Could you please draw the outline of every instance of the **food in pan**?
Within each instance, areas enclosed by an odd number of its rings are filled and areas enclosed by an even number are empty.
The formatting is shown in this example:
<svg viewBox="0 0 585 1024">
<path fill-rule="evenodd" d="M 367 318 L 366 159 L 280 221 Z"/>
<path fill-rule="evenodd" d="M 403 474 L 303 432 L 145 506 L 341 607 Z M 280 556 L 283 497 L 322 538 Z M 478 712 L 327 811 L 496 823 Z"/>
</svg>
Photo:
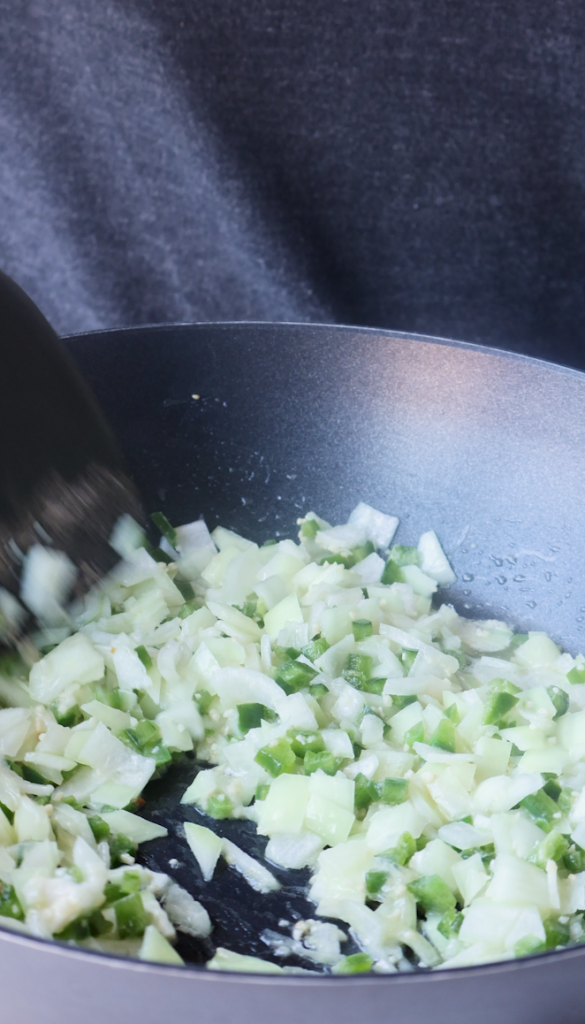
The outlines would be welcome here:
<svg viewBox="0 0 585 1024">
<path fill-rule="evenodd" d="M 30 669 L 15 656 L 0 677 L 0 913 L 6 926 L 91 948 L 181 964 L 173 945 L 177 930 L 214 940 L 202 882 L 201 904 L 168 877 L 136 864 L 137 845 L 165 835 L 165 829 L 140 816 L 141 794 L 149 780 L 176 758 L 192 752 L 210 766 L 197 772 L 182 801 L 201 810 L 200 823 L 185 822 L 185 835 L 204 879 L 210 879 L 221 856 L 262 895 L 280 885 L 270 866 L 310 870 L 314 918 L 262 934 L 268 958 L 243 957 L 219 947 L 208 966 L 218 969 L 283 971 L 291 954 L 332 973 L 386 972 L 476 964 L 572 945 L 585 939 L 585 658 L 564 653 L 543 633 L 520 635 L 500 621 L 473 621 L 459 616 L 440 589 L 456 579 L 435 534 L 429 530 L 414 546 L 392 545 L 398 520 L 361 503 L 343 526 L 332 526 L 311 512 L 300 521 L 298 540 L 273 540 L 259 546 L 220 526 L 210 534 L 202 520 L 174 530 L 161 514 L 154 517 L 163 535 L 160 549 L 148 550 L 130 523 L 122 524 L 114 541 L 125 558 L 109 580 L 77 609 L 72 627 L 42 634 L 43 649 Z M 250 819 L 267 842 L 263 864 L 213 831 L 214 819 Z M 344 954 L 348 931 L 361 951 Z"/>
</svg>

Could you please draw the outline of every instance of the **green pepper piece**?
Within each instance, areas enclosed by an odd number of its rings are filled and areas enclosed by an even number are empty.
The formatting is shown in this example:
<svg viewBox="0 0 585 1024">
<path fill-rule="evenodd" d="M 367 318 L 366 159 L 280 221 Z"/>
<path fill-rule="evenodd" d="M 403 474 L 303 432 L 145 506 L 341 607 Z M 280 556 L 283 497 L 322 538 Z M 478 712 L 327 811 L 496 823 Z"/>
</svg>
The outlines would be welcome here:
<svg viewBox="0 0 585 1024">
<path fill-rule="evenodd" d="M 342 677 L 347 681 L 358 688 L 367 681 L 371 677 L 372 673 L 373 658 L 371 656 L 362 654 L 349 654 L 347 661 L 346 666 L 342 671 Z"/>
<path fill-rule="evenodd" d="M 294 771 L 296 763 L 296 757 L 289 742 L 283 738 L 281 738 L 259 750 L 254 760 L 274 778 L 283 773 L 289 773 Z"/>
<path fill-rule="evenodd" d="M 195 599 L 184 603 L 178 613 L 178 617 L 183 620 L 189 617 L 195 611 L 202 607 L 201 602 Z"/>
<path fill-rule="evenodd" d="M 576 843 L 572 843 L 567 853 L 563 859 L 563 865 L 570 873 L 577 874 L 585 870 L 585 850 Z"/>
<path fill-rule="evenodd" d="M 300 758 L 304 758 L 307 752 L 311 751 L 315 753 L 321 752 L 325 750 L 325 744 L 322 736 L 320 732 L 310 731 L 291 730 L 287 735 L 287 739 L 290 744 L 295 755 Z"/>
<path fill-rule="evenodd" d="M 115 902 L 114 907 L 119 937 L 124 938 L 139 937 L 143 935 L 146 928 L 150 921 L 150 916 L 145 909 L 139 892 L 137 892 Z"/>
<path fill-rule="evenodd" d="M 14 811 L 7 807 L 4 803 L 0 802 L 0 808 L 4 814 L 10 824 L 12 825 L 14 821 Z"/>
<path fill-rule="evenodd" d="M 79 811 L 83 811 L 83 804 L 78 801 L 75 797 L 64 797 L 58 803 L 63 804 L 70 806 L 74 809 Z"/>
<path fill-rule="evenodd" d="M 339 757 L 334 756 L 331 752 L 326 750 L 315 752 L 311 750 L 307 750 L 304 759 L 304 774 L 308 775 L 320 769 L 328 775 L 333 776 L 339 770 L 344 759 Z"/>
<path fill-rule="evenodd" d="M 557 802 L 560 810 L 565 814 L 566 814 L 572 809 L 575 798 L 575 792 L 568 788 L 563 788 Z"/>
<path fill-rule="evenodd" d="M 373 541 L 366 541 L 366 542 L 351 549 L 351 565 L 352 567 L 362 561 L 375 551 L 375 547 Z"/>
<path fill-rule="evenodd" d="M 336 964 L 331 971 L 336 974 L 355 974 L 368 973 L 371 969 L 374 962 L 372 957 L 368 954 L 364 952 L 358 952 L 345 957 Z"/>
<path fill-rule="evenodd" d="M 153 660 L 147 649 L 144 645 L 139 645 L 135 650 L 135 652 L 144 666 L 147 670 L 152 668 L 154 664 Z"/>
<path fill-rule="evenodd" d="M 108 882 L 104 889 L 105 902 L 104 907 L 108 908 L 118 900 L 123 898 L 127 895 L 119 884 Z"/>
<path fill-rule="evenodd" d="M 88 816 L 88 824 L 89 824 L 95 839 L 98 843 L 103 840 L 107 839 L 110 835 L 110 828 L 106 821 L 99 815 Z"/>
<path fill-rule="evenodd" d="M 483 718 L 483 724 L 491 724 L 501 726 L 504 718 L 509 712 L 518 702 L 518 697 L 506 691 L 495 691 L 489 695 L 485 703 Z"/>
<path fill-rule="evenodd" d="M 117 867 L 124 863 L 120 858 L 125 854 L 131 856 L 135 856 L 138 846 L 121 833 L 108 838 L 110 853 L 110 859 L 111 867 Z"/>
<path fill-rule="evenodd" d="M 534 821 L 537 826 L 541 828 L 544 832 L 548 833 L 552 830 L 555 817 L 559 816 L 559 811 L 558 806 L 553 799 L 549 796 L 542 789 L 537 792 L 527 796 L 520 801 L 518 806 L 524 809 Z"/>
<path fill-rule="evenodd" d="M 371 621 L 366 619 L 353 620 L 352 627 L 352 632 L 356 641 L 361 641 L 373 635 L 373 625 Z"/>
<path fill-rule="evenodd" d="M 197 694 L 198 700 L 198 705 L 201 715 L 206 715 L 210 708 L 213 701 L 213 696 L 208 690 L 204 690 Z"/>
<path fill-rule="evenodd" d="M 387 778 L 378 784 L 378 800 L 382 803 L 393 806 L 405 802 L 408 798 L 408 781 L 405 779 Z"/>
<path fill-rule="evenodd" d="M 152 558 L 157 562 L 162 562 L 166 564 L 171 564 L 173 561 L 173 557 L 171 556 L 159 546 L 152 548 L 149 546 L 148 550 Z"/>
<path fill-rule="evenodd" d="M 294 661 L 301 655 L 301 651 L 292 647 L 284 647 L 276 644 L 273 648 L 273 653 L 276 658 L 283 662 Z"/>
<path fill-rule="evenodd" d="M 320 529 L 320 527 L 316 519 L 307 519 L 301 523 L 300 530 L 300 535 L 305 538 L 314 538 Z"/>
<path fill-rule="evenodd" d="M 467 859 L 479 852 L 483 864 L 486 869 L 494 858 L 495 856 L 495 847 L 493 843 L 486 843 L 484 846 L 471 848 L 460 852 L 462 859 Z"/>
<path fill-rule="evenodd" d="M 404 583 L 404 575 L 399 565 L 390 557 L 389 557 L 386 562 L 380 581 L 382 585 L 390 585 L 394 583 Z"/>
<path fill-rule="evenodd" d="M 322 637 L 319 637 L 314 639 L 302 647 L 301 653 L 312 662 L 314 662 L 328 650 L 330 646 L 326 639 Z"/>
<path fill-rule="evenodd" d="M 96 694 L 96 699 L 105 704 L 118 710 L 125 710 L 124 693 L 118 688 L 111 690 L 98 686 Z"/>
<path fill-rule="evenodd" d="M 457 660 L 460 669 L 466 668 L 470 660 L 463 650 L 460 648 L 454 649 L 448 648 L 443 644 L 443 652 L 453 657 Z"/>
<path fill-rule="evenodd" d="M 567 680 L 572 684 L 580 684 L 585 683 L 585 665 L 581 666 L 574 666 L 566 675 Z"/>
<path fill-rule="evenodd" d="M 316 669 L 302 662 L 294 661 L 288 661 L 275 673 L 275 682 L 289 695 L 302 689 L 308 686 L 313 678 L 318 674 Z"/>
<path fill-rule="evenodd" d="M 321 566 L 329 564 L 340 564 L 344 566 L 344 568 L 349 569 L 353 565 L 353 561 L 351 555 L 344 555 L 337 553 L 329 553 L 320 559 L 318 564 Z"/>
<path fill-rule="evenodd" d="M 83 721 L 83 714 L 78 705 L 72 706 L 62 713 L 59 712 L 55 704 L 50 707 L 58 724 L 64 727 L 69 728 L 73 727 Z"/>
<path fill-rule="evenodd" d="M 161 512 L 156 512 L 151 514 L 150 518 L 161 534 L 167 541 L 171 547 L 176 548 L 177 540 L 177 535 L 176 531 L 171 525 L 165 515 Z"/>
<path fill-rule="evenodd" d="M 111 930 L 113 926 L 111 921 L 106 919 L 100 910 L 95 910 L 89 915 L 83 915 L 74 920 L 59 933 L 55 933 L 54 938 L 60 941 L 80 941 L 89 937 L 98 937 L 105 934 Z"/>
<path fill-rule="evenodd" d="M 437 929 L 447 940 L 457 935 L 463 922 L 463 914 L 453 908 L 445 913 L 437 925 Z"/>
<path fill-rule="evenodd" d="M 13 918 L 20 921 L 24 919 L 24 913 L 16 894 L 14 887 L 7 883 L 0 883 L 0 916 Z"/>
<path fill-rule="evenodd" d="M 362 682 L 360 681 L 354 684 L 360 691 L 378 695 L 382 694 L 386 681 L 386 677 L 374 677 Z"/>
<path fill-rule="evenodd" d="M 231 817 L 233 812 L 233 805 L 231 799 L 226 794 L 220 793 L 208 797 L 206 811 L 209 816 L 217 820 L 222 820 Z"/>
<path fill-rule="evenodd" d="M 417 844 L 410 833 L 405 832 L 401 834 L 395 847 L 389 849 L 384 852 L 383 856 L 402 866 L 408 863 L 408 862 L 417 850 Z"/>
<path fill-rule="evenodd" d="M 521 692 L 521 688 L 508 680 L 503 678 L 493 678 L 489 685 L 489 693 L 504 692 L 515 695 Z"/>
<path fill-rule="evenodd" d="M 544 942 L 534 935 L 527 935 L 516 942 L 514 946 L 514 956 L 518 958 L 542 952 L 546 950 L 546 942 Z"/>
<path fill-rule="evenodd" d="M 558 803 L 559 798 L 562 792 L 562 788 L 556 779 L 557 778 L 549 778 L 542 788 L 545 793 Z"/>
<path fill-rule="evenodd" d="M 98 908 L 89 915 L 88 920 L 89 932 L 92 937 L 98 937 L 107 933 L 112 930 L 113 924 L 102 913 Z"/>
<path fill-rule="evenodd" d="M 570 941 L 570 931 L 568 925 L 562 923 L 557 919 L 553 917 L 549 917 L 543 920 L 543 925 L 546 937 L 546 949 L 554 949 L 558 947 L 567 945 Z"/>
<path fill-rule="evenodd" d="M 426 912 L 434 912 L 443 913 L 456 907 L 456 897 L 441 876 L 435 875 L 424 876 L 407 884 L 407 888 L 415 897 L 417 901 Z"/>
<path fill-rule="evenodd" d="M 416 546 L 393 545 L 389 553 L 389 558 L 393 560 L 398 566 L 416 565 L 420 567 L 422 564 L 422 557 Z"/>
<path fill-rule="evenodd" d="M 446 751 L 454 753 L 456 748 L 456 732 L 454 723 L 446 718 L 440 720 L 429 741 L 430 745 Z"/>
<path fill-rule="evenodd" d="M 398 710 L 402 710 L 406 707 L 417 701 L 417 697 L 414 695 L 400 695 L 393 694 L 391 697 L 393 707 L 397 708 Z"/>
<path fill-rule="evenodd" d="M 107 906 L 111 906 L 116 901 L 141 890 L 142 882 L 140 872 L 130 870 L 124 872 L 120 880 L 114 883 L 110 882 L 106 884 L 104 891 Z"/>
<path fill-rule="evenodd" d="M 382 888 L 388 877 L 388 872 L 382 871 L 370 871 L 365 874 L 366 892 L 368 896 L 374 896 L 378 894 Z"/>
<path fill-rule="evenodd" d="M 274 721 L 276 715 L 272 710 L 260 703 L 253 702 L 237 705 L 238 717 L 238 723 L 240 731 L 245 734 L 251 729 L 259 727 L 263 719 L 268 722 Z"/>
<path fill-rule="evenodd" d="M 174 584 L 181 594 L 185 602 L 192 602 L 195 598 L 195 592 L 190 582 L 183 580 L 178 577 L 174 577 Z"/>
<path fill-rule="evenodd" d="M 123 892 L 128 895 L 140 891 L 142 886 L 142 878 L 140 872 L 135 870 L 125 871 L 119 884 Z"/>
<path fill-rule="evenodd" d="M 554 828 L 538 845 L 528 857 L 528 861 L 544 869 L 548 860 L 562 863 L 569 850 L 569 844 L 566 838 Z"/>
<path fill-rule="evenodd" d="M 412 749 L 415 742 L 424 742 L 424 726 L 423 722 L 418 722 L 405 733 L 404 738 L 405 745 Z"/>
<path fill-rule="evenodd" d="M 171 757 L 168 748 L 163 744 L 160 729 L 156 724 L 148 719 L 143 719 L 134 727 L 129 727 L 123 730 L 120 737 L 125 743 L 144 756 L 153 758 L 158 766 L 170 763 Z"/>
<path fill-rule="evenodd" d="M 329 692 L 327 686 L 322 683 L 315 683 L 308 686 L 309 693 L 314 699 L 319 700 Z"/>
<path fill-rule="evenodd" d="M 6 758 L 6 762 L 13 771 L 26 781 L 35 784 L 44 785 L 48 784 L 48 780 L 39 772 L 31 766 L 27 764 L 17 763 L 10 758 Z M 37 803 L 39 799 L 37 798 Z"/>
<path fill-rule="evenodd" d="M 241 611 L 243 615 L 254 620 L 257 614 L 258 604 L 258 599 L 256 595 L 249 595 L 245 600 L 243 606 L 235 606 Z"/>
<path fill-rule="evenodd" d="M 374 802 L 378 799 L 378 791 L 376 783 L 368 778 L 361 772 L 356 775 L 354 782 L 355 783 L 354 796 L 355 806 L 357 810 L 366 810 Z"/>
<path fill-rule="evenodd" d="M 138 752 L 142 752 L 144 748 L 160 741 L 161 735 L 159 727 L 153 722 L 147 719 L 144 719 L 138 722 L 136 726 L 125 729 L 120 737 L 129 741 L 131 745 L 135 747 Z"/>
<path fill-rule="evenodd" d="M 391 549 L 384 569 L 381 578 L 381 583 L 385 585 L 397 582 L 404 582 L 404 576 L 400 568 L 409 565 L 421 565 L 422 559 L 417 548 L 413 547 L 398 545 L 394 545 Z"/>
<path fill-rule="evenodd" d="M 255 800 L 260 801 L 266 799 L 270 788 L 270 784 L 258 784 L 256 788 L 255 795 Z"/>
<path fill-rule="evenodd" d="M 410 672 L 418 654 L 418 651 L 413 650 L 403 649 L 400 656 L 404 671 L 405 676 L 409 675 Z"/>
<path fill-rule="evenodd" d="M 553 720 L 556 720 L 563 716 L 568 710 L 570 702 L 569 696 L 566 691 L 559 687 L 553 685 L 548 687 L 547 688 L 547 692 L 556 710 Z"/>
<path fill-rule="evenodd" d="M 446 708 L 444 712 L 445 716 L 456 726 L 460 723 L 460 716 L 458 708 L 455 702 L 454 702 Z"/>
</svg>

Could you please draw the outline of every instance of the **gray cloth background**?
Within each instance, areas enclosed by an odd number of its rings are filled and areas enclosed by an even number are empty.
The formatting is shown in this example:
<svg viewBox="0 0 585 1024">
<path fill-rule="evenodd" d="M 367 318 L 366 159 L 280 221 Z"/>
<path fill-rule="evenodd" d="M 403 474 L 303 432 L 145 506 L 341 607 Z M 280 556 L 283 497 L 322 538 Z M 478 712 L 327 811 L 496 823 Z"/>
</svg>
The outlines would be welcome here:
<svg viewBox="0 0 585 1024">
<path fill-rule="evenodd" d="M 333 321 L 439 334 L 515 349 L 585 367 L 585 245 L 583 195 L 585 184 L 585 17 L 577 0 L 221 0 L 0 0 L 0 266 L 19 281 L 62 333 L 148 322 L 236 319 Z"/>
</svg>

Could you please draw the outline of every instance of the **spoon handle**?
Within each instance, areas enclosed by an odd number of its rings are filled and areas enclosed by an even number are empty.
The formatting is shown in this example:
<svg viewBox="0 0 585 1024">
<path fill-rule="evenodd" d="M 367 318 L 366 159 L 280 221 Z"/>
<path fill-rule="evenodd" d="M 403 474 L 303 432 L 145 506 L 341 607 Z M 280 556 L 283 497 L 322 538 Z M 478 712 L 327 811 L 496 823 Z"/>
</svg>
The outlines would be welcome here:
<svg viewBox="0 0 585 1024">
<path fill-rule="evenodd" d="M 78 570 L 73 591 L 80 594 L 114 565 L 118 558 L 108 542 L 118 517 L 127 513 L 140 522 L 142 518 L 138 496 L 126 473 L 114 437 L 89 390 L 50 324 L 25 292 L 11 279 L 0 271 L 0 585 L 19 596 L 23 558 L 32 546 L 40 544 L 64 552 Z"/>
</svg>

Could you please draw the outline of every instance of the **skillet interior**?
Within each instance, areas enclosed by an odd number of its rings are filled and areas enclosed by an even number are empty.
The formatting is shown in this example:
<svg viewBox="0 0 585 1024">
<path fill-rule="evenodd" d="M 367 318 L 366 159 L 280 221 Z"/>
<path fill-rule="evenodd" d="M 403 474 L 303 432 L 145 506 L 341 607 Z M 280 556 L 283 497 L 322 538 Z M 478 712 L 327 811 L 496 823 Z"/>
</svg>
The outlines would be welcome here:
<svg viewBox="0 0 585 1024">
<path fill-rule="evenodd" d="M 128 329 L 68 340 L 71 350 L 111 422 L 148 509 L 164 508 L 177 523 L 205 515 L 211 529 L 219 522 L 257 540 L 294 533 L 296 517 L 309 509 L 340 522 L 361 499 L 401 517 L 398 541 L 411 543 L 427 528 L 436 528 L 459 576 L 448 597 L 462 613 L 504 617 L 525 629 L 544 629 L 575 653 L 585 638 L 585 598 L 580 585 L 585 567 L 585 517 L 583 482 L 585 463 L 585 375 L 540 361 L 483 348 L 369 330 L 308 325 L 228 324 Z"/>
<path fill-rule="evenodd" d="M 360 499 L 401 517 L 400 541 L 414 544 L 423 530 L 435 526 L 460 578 L 448 595 L 462 612 L 515 620 L 523 628 L 547 628 L 567 646 L 578 646 L 580 607 L 568 622 L 567 607 L 574 593 L 579 600 L 572 561 L 581 552 L 576 535 L 567 543 L 567 482 L 562 484 L 561 518 L 557 487 L 564 470 L 574 468 L 558 413 L 567 385 L 582 386 L 582 377 L 525 360 L 457 346 L 388 339 L 370 332 L 287 326 L 277 328 L 246 325 L 236 328 L 154 329 L 144 337 L 137 360 L 134 331 L 81 342 L 81 361 L 115 429 L 149 509 L 161 507 L 176 524 L 203 514 L 211 527 L 218 521 L 260 541 L 272 535 L 296 535 L 296 517 L 312 509 L 334 522 L 343 521 Z M 168 872 L 206 905 L 214 921 L 213 944 L 271 959 L 260 933 L 267 927 L 279 932 L 279 921 L 311 916 L 314 908 L 302 896 L 310 872 L 275 870 L 284 888 L 261 899 L 232 871 L 218 869 L 211 883 L 204 883 L 181 831 L 184 819 L 202 821 L 198 811 L 178 803 L 195 770 L 192 763 L 173 765 L 162 780 L 147 787 L 145 815 L 169 828 L 169 837 L 142 848 L 148 866 Z M 266 843 L 250 823 L 210 822 L 210 826 L 261 859 Z M 190 963 L 209 958 L 211 947 L 180 936 L 178 950 Z M 118 389 L 131 373 L 129 362 L 139 369 L 129 409 Z M 577 497 L 572 526 L 582 505 Z M 115 377 L 116 387 L 99 390 Z M 98 360 L 93 346 L 102 343 Z M 553 474 L 556 486 L 545 485 Z"/>
</svg>

